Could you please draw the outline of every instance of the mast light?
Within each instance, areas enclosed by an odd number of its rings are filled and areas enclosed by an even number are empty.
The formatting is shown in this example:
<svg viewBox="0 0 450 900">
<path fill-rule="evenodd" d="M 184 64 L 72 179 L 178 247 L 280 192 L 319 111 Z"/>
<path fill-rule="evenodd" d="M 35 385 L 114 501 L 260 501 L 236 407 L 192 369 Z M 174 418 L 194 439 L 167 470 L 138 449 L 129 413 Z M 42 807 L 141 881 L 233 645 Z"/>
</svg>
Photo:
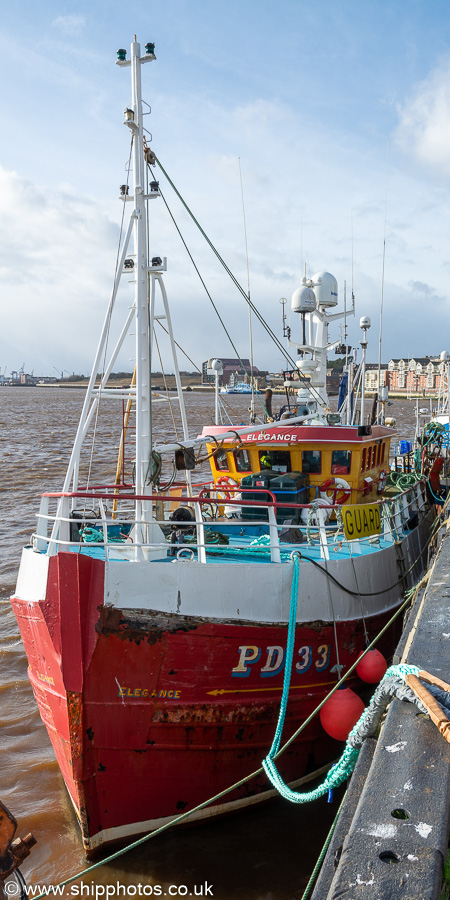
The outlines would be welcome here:
<svg viewBox="0 0 450 900">
<path fill-rule="evenodd" d="M 154 55 L 155 49 L 155 43 L 153 42 L 149 42 L 145 44 L 145 51 L 146 55 Z"/>
<path fill-rule="evenodd" d="M 118 61 L 122 62 L 126 61 L 126 57 L 127 51 L 124 49 L 119 49 L 117 52 L 117 57 Z"/>
<path fill-rule="evenodd" d="M 134 112 L 131 108 L 126 108 L 124 111 L 124 121 L 127 122 L 134 122 Z"/>
</svg>

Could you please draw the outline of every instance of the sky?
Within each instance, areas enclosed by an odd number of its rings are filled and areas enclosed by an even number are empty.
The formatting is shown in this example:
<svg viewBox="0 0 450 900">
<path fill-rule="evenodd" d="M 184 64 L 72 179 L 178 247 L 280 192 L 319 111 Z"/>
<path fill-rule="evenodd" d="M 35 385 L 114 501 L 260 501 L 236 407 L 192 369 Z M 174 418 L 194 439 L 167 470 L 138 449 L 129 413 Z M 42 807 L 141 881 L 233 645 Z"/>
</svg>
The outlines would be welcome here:
<svg viewBox="0 0 450 900">
<path fill-rule="evenodd" d="M 89 373 L 112 286 L 123 208 L 117 187 L 125 181 L 130 137 L 122 113 L 130 101 L 129 70 L 115 66 L 117 48 L 129 49 L 135 33 L 139 42 L 155 41 L 157 60 L 142 67 L 143 96 L 151 108 L 146 124 L 152 148 L 217 249 L 276 334 L 282 337 L 281 297 L 289 300 L 305 274 L 329 271 L 338 279 L 340 302 L 355 292 L 357 316 L 349 320 L 349 344 L 359 346 L 359 317 L 370 316 L 368 361 L 378 361 L 381 301 L 383 305 L 381 358 L 435 355 L 450 347 L 450 6 L 447 0 L 314 0 L 238 0 L 100 0 L 69 2 L 25 0 L 18 6 L 3 7 L 0 28 L 0 116 L 0 372 L 24 369 L 35 374 Z M 168 258 L 166 281 L 176 341 L 198 366 L 207 358 L 236 356 L 161 200 L 150 204 L 150 253 Z M 249 318 L 245 302 L 217 262 L 160 172 L 163 193 L 240 356 L 249 357 Z M 256 367 L 279 371 L 283 356 L 256 321 L 251 329 Z M 117 311 L 123 315 L 132 301 L 133 285 L 123 285 Z M 116 368 L 132 371 L 132 345 L 125 347 Z M 173 371 L 168 349 L 162 339 L 158 342 L 165 369 Z M 300 341 L 300 322 L 292 314 L 291 326 Z M 193 365 L 181 355 L 180 368 L 192 371 Z M 329 337 L 340 337 L 336 325 Z M 243 205 L 248 251 L 247 268 Z"/>
</svg>

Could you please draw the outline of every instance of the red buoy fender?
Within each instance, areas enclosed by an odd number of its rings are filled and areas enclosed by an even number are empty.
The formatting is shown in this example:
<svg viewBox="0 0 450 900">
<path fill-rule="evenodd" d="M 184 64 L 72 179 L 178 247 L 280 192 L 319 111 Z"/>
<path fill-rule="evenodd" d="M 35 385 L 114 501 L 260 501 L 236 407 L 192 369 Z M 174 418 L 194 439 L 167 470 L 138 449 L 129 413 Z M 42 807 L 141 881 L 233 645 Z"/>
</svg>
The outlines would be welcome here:
<svg viewBox="0 0 450 900">
<path fill-rule="evenodd" d="M 324 704 L 320 711 L 320 719 L 323 729 L 333 738 L 340 741 L 345 741 L 364 710 L 364 703 L 351 688 L 341 688 L 336 691 Z"/>
<path fill-rule="evenodd" d="M 356 672 L 363 682 L 372 684 L 377 683 L 382 679 L 387 669 L 387 662 L 383 655 L 375 648 L 370 650 L 361 658 L 356 667 Z"/>
</svg>

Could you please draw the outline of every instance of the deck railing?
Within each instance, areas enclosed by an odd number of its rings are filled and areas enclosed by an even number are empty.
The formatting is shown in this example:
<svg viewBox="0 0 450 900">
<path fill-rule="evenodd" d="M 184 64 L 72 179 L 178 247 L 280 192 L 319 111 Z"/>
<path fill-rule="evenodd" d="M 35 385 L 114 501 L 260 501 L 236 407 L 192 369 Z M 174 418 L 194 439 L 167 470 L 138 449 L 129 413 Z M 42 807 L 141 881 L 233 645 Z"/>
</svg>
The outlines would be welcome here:
<svg viewBox="0 0 450 900">
<path fill-rule="evenodd" d="M 378 542 L 397 543 L 411 528 L 426 506 L 425 485 L 419 482 L 413 486 L 389 499 L 379 500 L 382 532 L 366 537 L 347 540 L 342 525 L 341 511 L 346 507 L 338 504 L 323 506 L 316 504 L 280 503 L 269 489 L 229 489 L 226 500 L 217 499 L 214 484 L 199 485 L 201 492 L 189 496 L 179 488 L 177 493 L 136 495 L 126 486 L 118 491 L 116 486 L 111 485 L 73 492 L 43 494 L 37 519 L 37 528 L 32 540 L 33 549 L 51 556 L 62 550 L 102 552 L 106 561 L 117 559 L 162 559 L 174 554 L 178 559 L 188 555 L 204 565 L 219 548 L 223 554 L 270 554 L 270 562 L 283 562 L 293 551 L 310 546 L 323 559 L 330 560 L 330 549 L 356 556 L 375 548 Z M 206 538 L 205 529 L 228 533 L 237 546 L 211 545 Z M 195 516 L 191 522 L 173 522 L 169 517 L 171 510 L 180 506 L 189 506 Z M 147 521 L 136 521 L 134 514 L 136 501 L 141 501 L 141 507 L 147 514 Z M 168 529 L 177 525 L 179 543 L 168 545 Z M 183 540 L 183 530 L 195 529 L 195 541 Z M 229 517 L 211 518 L 216 509 L 222 514 L 225 506 Z M 278 521 L 284 509 L 292 513 L 283 521 Z M 252 518 L 246 516 L 245 507 L 252 507 Z M 330 523 L 328 516 L 335 510 L 336 520 Z M 254 500 L 257 492 L 264 496 L 264 500 Z M 250 492 L 253 499 L 245 499 L 245 494 Z M 260 544 L 256 545 L 258 529 Z M 364 503 L 357 506 L 364 510 Z"/>
</svg>

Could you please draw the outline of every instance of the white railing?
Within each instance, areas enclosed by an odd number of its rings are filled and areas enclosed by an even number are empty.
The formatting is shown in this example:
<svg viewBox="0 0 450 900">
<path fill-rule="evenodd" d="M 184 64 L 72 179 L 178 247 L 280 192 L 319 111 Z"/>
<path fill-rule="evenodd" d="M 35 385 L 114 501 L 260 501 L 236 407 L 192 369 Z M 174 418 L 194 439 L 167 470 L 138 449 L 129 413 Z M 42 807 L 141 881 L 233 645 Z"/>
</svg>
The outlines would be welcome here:
<svg viewBox="0 0 450 900">
<path fill-rule="evenodd" d="M 209 518 L 205 513 L 213 505 L 224 505 L 202 491 L 197 496 L 146 495 L 139 498 L 153 504 L 164 517 L 159 516 L 146 523 L 135 521 L 134 514 L 136 496 L 129 494 L 117 495 L 109 489 L 43 495 L 37 519 L 37 528 L 32 540 L 33 549 L 51 556 L 62 550 L 75 551 L 102 550 L 106 561 L 117 559 L 160 559 L 190 549 L 198 563 L 207 564 L 209 551 L 216 553 L 218 545 L 223 554 L 242 553 L 255 553 L 256 532 L 269 537 L 268 543 L 259 546 L 256 553 L 269 552 L 271 562 L 280 563 L 295 548 L 315 550 L 322 559 L 330 560 L 330 550 L 339 547 L 340 555 L 358 556 L 384 543 L 397 542 L 403 538 L 426 505 L 425 486 L 420 482 L 390 499 L 380 501 L 381 533 L 350 540 L 345 537 L 340 512 L 346 507 L 337 505 L 324 507 L 313 504 L 278 503 L 268 489 L 262 489 L 260 494 L 272 496 L 270 501 L 255 501 L 253 487 L 251 500 L 245 500 L 245 491 L 239 488 L 239 499 L 227 498 L 226 506 L 239 510 L 240 518 Z M 171 505 L 190 507 L 195 515 L 192 521 L 173 521 L 168 517 Z M 206 540 L 205 529 L 229 534 L 230 544 L 211 544 Z M 168 545 L 167 529 L 178 525 L 179 543 Z M 261 511 L 261 518 L 247 518 L 241 512 L 245 506 Z M 277 521 L 277 512 L 284 509 L 295 511 L 294 516 L 285 521 Z M 182 540 L 184 531 L 195 531 L 195 541 Z M 302 510 L 309 511 L 305 522 L 291 521 L 298 518 Z M 280 541 L 280 532 L 292 534 L 292 538 Z M 337 512 L 335 522 L 326 521 L 333 510 Z M 148 534 L 152 529 L 158 540 L 148 540 Z M 302 537 L 301 543 L 296 540 L 299 531 Z M 56 506 L 54 512 L 49 511 L 52 503 Z M 95 502 L 96 510 L 90 508 Z"/>
</svg>

